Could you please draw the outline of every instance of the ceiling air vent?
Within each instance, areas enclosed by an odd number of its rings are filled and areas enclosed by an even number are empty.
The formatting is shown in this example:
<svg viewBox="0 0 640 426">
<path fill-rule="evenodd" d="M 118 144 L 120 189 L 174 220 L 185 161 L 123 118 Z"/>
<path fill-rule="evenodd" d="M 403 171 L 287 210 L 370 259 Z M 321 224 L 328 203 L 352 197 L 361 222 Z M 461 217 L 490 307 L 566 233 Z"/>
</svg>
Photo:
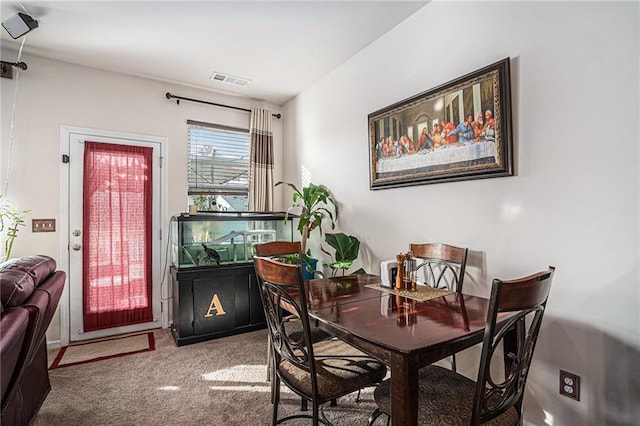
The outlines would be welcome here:
<svg viewBox="0 0 640 426">
<path fill-rule="evenodd" d="M 234 76 L 218 72 L 214 72 L 211 78 L 211 80 L 223 82 L 240 86 L 245 86 L 251 81 L 248 79 Z"/>
</svg>

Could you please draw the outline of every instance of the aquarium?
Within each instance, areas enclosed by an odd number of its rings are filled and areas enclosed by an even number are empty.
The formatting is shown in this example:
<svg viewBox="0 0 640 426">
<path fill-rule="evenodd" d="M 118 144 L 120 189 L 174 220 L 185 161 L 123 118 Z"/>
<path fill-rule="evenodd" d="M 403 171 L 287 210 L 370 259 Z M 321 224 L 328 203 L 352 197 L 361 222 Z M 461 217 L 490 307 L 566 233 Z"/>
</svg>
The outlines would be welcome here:
<svg viewBox="0 0 640 426">
<path fill-rule="evenodd" d="M 188 268 L 225 266 L 252 262 L 253 250 L 253 245 L 273 241 L 292 241 L 295 229 L 295 217 L 281 212 L 258 213 L 254 212 L 213 212 L 192 215 L 185 213 L 173 217 L 171 221 L 171 231 L 172 265 L 179 269 Z"/>
</svg>

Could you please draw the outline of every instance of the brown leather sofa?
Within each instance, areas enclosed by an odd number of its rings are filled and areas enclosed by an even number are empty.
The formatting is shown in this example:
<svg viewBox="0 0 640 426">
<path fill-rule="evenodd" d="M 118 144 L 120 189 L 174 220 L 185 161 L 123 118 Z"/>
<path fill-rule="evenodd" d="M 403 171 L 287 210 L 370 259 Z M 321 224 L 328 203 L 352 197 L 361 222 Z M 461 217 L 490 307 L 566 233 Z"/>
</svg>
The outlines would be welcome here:
<svg viewBox="0 0 640 426">
<path fill-rule="evenodd" d="M 45 334 L 60 300 L 66 278 L 65 272 L 56 270 L 56 263 L 54 259 L 41 255 L 34 255 L 11 260 L 0 264 L 0 294 L 1 298 L 0 317 L 0 347 L 1 389 L 2 395 L 0 425 L 28 425 L 43 403 L 51 388 L 48 373 L 47 350 Z"/>
</svg>

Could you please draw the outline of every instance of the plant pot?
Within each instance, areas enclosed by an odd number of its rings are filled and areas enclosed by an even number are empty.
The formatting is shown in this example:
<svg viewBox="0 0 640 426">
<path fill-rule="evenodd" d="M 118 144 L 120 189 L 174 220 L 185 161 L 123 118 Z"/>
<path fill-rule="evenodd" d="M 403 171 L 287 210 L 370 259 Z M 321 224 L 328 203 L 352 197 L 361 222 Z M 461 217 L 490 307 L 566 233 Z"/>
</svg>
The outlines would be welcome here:
<svg viewBox="0 0 640 426">
<path fill-rule="evenodd" d="M 318 259 L 310 258 L 307 261 L 302 264 L 303 266 L 303 279 L 306 280 L 314 279 L 316 277 L 315 276 L 314 272 L 310 272 L 309 270 L 314 271 L 316 270 Z"/>
</svg>

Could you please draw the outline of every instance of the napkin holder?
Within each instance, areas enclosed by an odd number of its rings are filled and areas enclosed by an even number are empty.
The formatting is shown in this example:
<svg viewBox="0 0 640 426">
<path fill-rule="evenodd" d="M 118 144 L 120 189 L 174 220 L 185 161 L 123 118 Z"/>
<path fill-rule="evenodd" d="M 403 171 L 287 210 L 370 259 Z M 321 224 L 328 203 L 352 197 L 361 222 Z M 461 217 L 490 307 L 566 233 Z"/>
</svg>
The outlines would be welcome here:
<svg viewBox="0 0 640 426">
<path fill-rule="evenodd" d="M 388 260 L 381 262 L 380 274 L 381 276 L 381 287 L 390 288 L 395 288 L 395 280 L 397 272 L 397 260 Z"/>
</svg>

